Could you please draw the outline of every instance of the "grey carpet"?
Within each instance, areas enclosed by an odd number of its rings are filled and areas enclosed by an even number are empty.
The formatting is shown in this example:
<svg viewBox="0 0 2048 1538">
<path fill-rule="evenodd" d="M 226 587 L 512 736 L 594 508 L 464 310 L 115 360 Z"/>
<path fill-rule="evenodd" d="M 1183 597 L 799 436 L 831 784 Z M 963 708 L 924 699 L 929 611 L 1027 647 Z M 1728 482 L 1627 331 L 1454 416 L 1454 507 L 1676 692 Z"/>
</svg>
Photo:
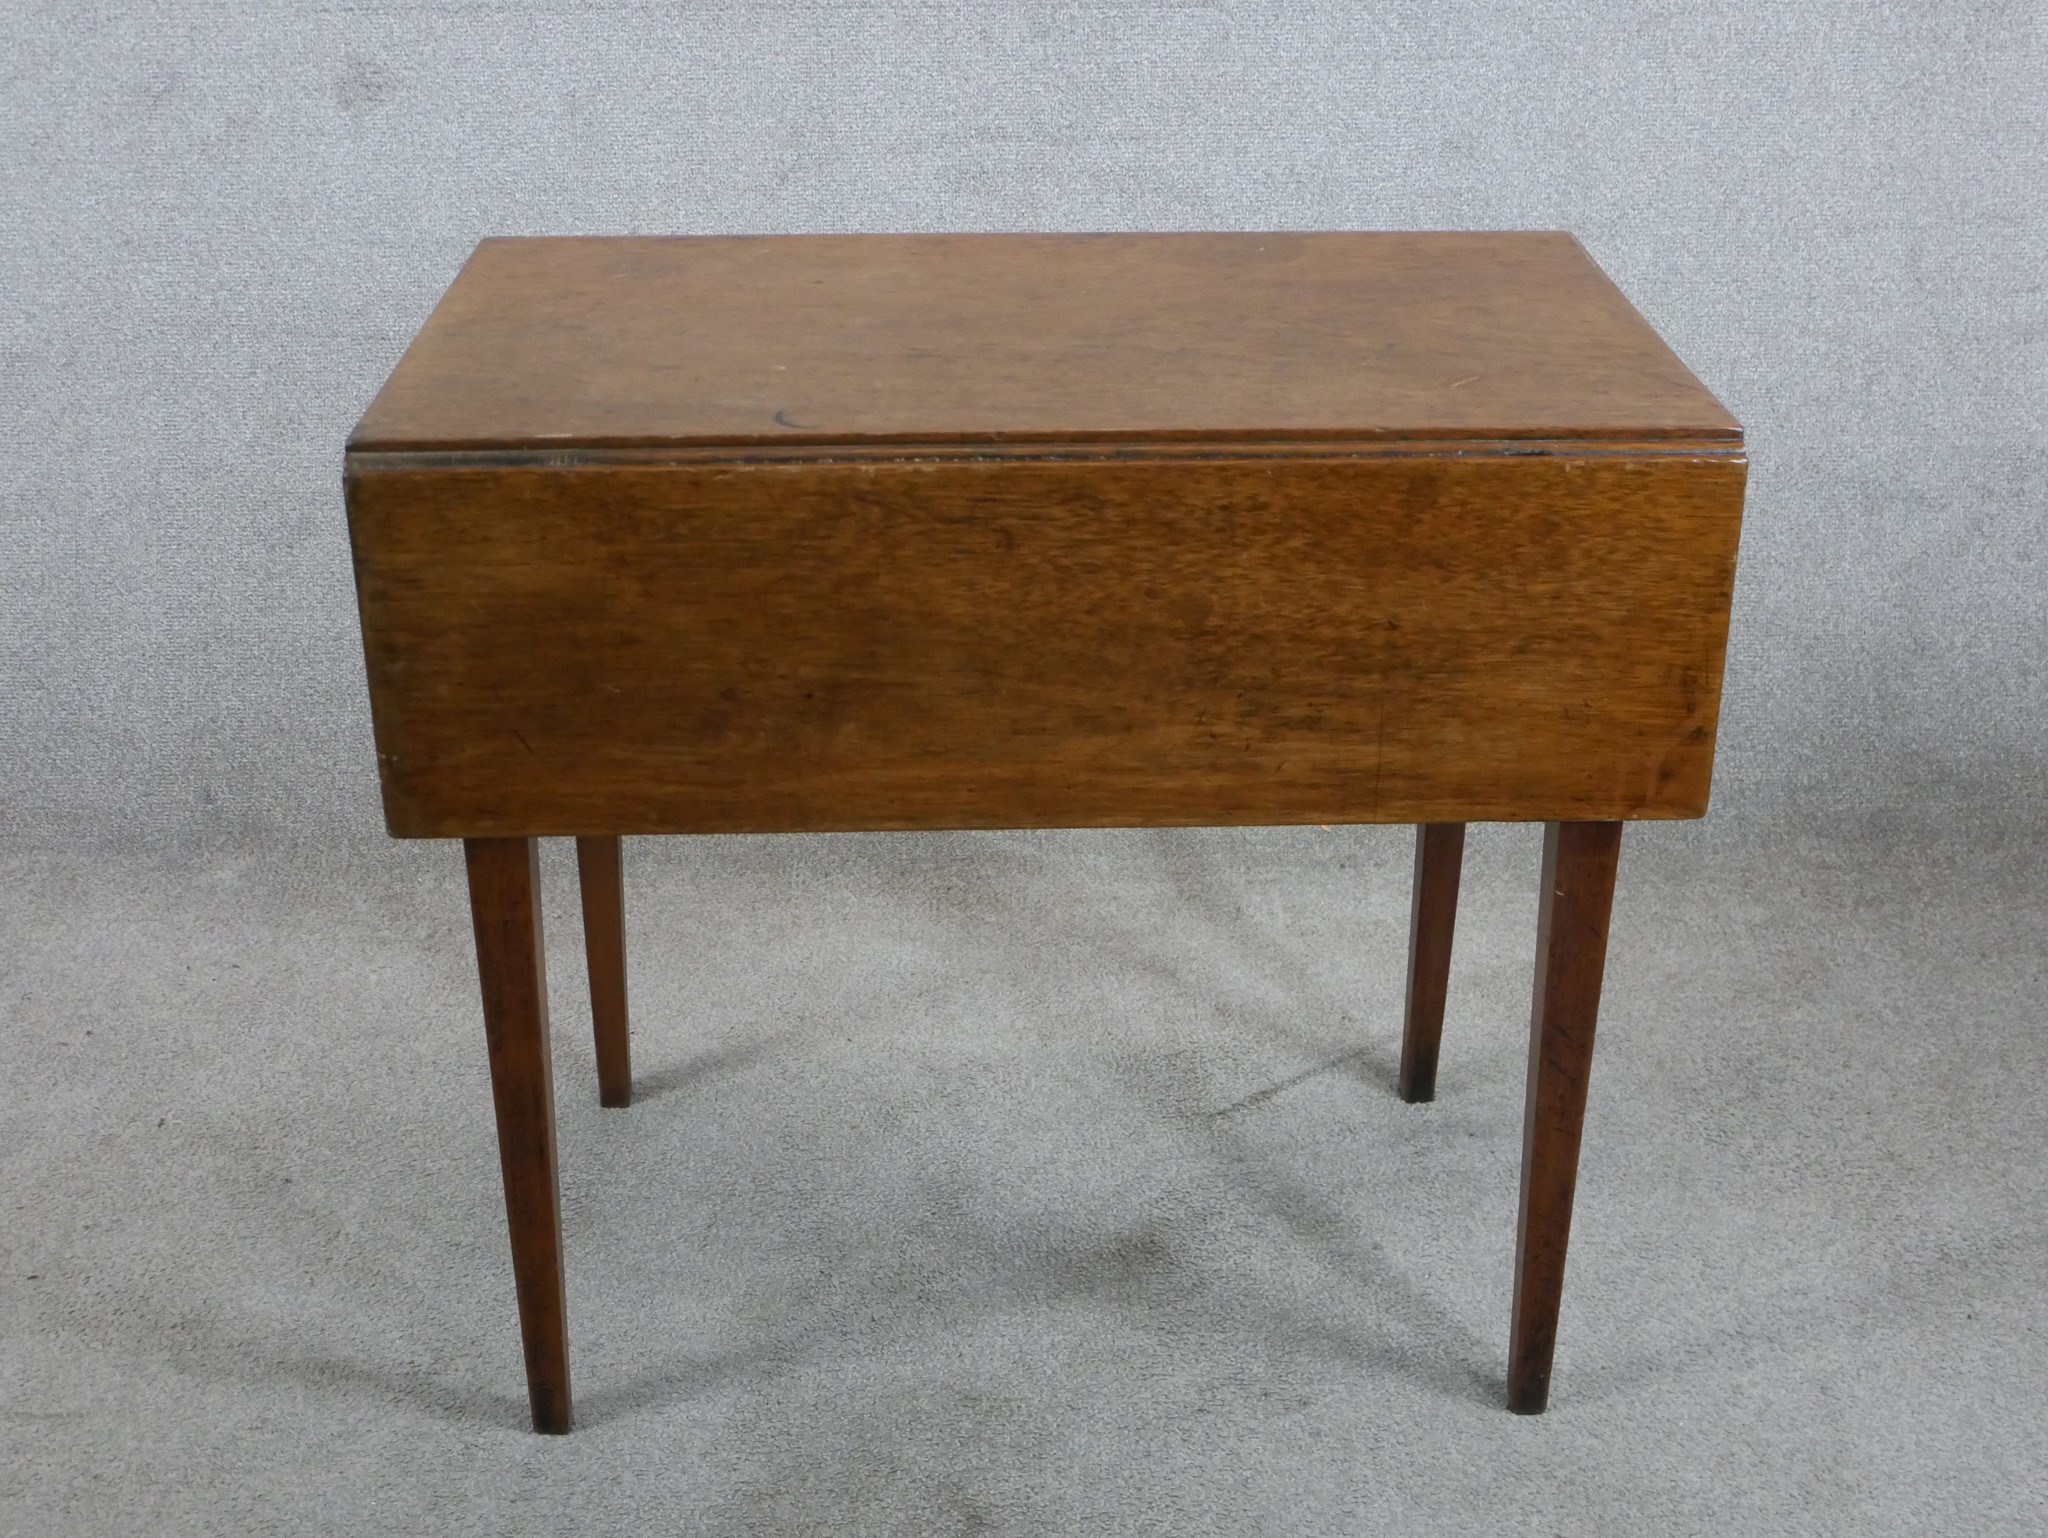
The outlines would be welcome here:
<svg viewBox="0 0 2048 1538">
<path fill-rule="evenodd" d="M 1552 1411 L 1526 1420 L 1501 1408 L 1537 851 L 1535 829 L 1475 829 L 1437 1104 L 1409 1108 L 1393 1096 L 1409 841 L 1388 829 L 669 840 L 628 845 L 638 1106 L 598 1110 L 566 849 L 546 865 L 578 1431 L 565 1440 L 528 1433 L 459 859 L 448 845 L 14 859 L 0 888 L 4 1233 L 0 1295 L 0 1527 L 19 1535 L 315 1533 L 2038 1533 L 2048 1526 L 2044 1169 L 2044 847 L 2013 842 L 1968 849 L 1869 828 L 1790 845 L 1709 824 L 1632 830 L 1624 859 Z"/>
</svg>

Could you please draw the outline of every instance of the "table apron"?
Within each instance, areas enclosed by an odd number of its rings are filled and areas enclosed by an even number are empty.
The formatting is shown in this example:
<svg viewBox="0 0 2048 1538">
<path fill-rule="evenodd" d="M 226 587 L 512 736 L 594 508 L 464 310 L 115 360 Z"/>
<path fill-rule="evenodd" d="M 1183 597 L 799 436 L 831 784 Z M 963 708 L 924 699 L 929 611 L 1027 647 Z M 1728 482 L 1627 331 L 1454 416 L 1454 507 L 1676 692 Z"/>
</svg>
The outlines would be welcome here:
<svg viewBox="0 0 2048 1538">
<path fill-rule="evenodd" d="M 348 475 L 347 498 L 387 824 L 399 837 L 1698 817 L 1708 797 L 1746 465 L 1740 455 L 1449 454 L 1414 458 L 891 461 L 411 468 L 392 455 Z"/>
</svg>

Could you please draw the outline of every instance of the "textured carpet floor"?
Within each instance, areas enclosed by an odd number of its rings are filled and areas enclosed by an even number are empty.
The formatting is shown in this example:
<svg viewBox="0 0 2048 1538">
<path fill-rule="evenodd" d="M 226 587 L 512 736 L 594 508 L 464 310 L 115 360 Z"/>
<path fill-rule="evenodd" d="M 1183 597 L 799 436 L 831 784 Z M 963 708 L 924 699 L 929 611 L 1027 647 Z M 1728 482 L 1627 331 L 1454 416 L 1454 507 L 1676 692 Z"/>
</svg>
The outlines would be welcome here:
<svg viewBox="0 0 2048 1538">
<path fill-rule="evenodd" d="M 2021 841 L 1965 851 L 1899 836 L 1774 845 L 1709 825 L 1633 831 L 1625 849 L 1552 1412 L 1526 1420 L 1501 1409 L 1537 852 L 1535 829 L 1474 829 L 1438 1103 L 1407 1108 L 1392 1095 L 1410 849 L 1405 830 L 882 836 L 628 844 L 638 1105 L 598 1110 L 566 850 L 546 855 L 578 1432 L 562 1440 L 528 1433 L 459 857 L 447 846 L 372 845 L 339 854 L 13 855 L 0 873 L 0 1530 L 16 1534 L 722 1533 L 2027 1533 L 2048 1530 L 2048 1380 L 2043 847 Z"/>
</svg>

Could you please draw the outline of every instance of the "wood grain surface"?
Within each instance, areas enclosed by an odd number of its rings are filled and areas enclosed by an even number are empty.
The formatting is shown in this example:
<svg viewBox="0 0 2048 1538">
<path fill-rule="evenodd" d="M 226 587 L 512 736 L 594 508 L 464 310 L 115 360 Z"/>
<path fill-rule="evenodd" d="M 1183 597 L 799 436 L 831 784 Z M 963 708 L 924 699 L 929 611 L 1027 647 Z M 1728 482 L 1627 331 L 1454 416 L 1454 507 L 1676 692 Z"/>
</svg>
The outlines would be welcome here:
<svg viewBox="0 0 2048 1538">
<path fill-rule="evenodd" d="M 615 836 L 585 836 L 575 840 L 601 1106 L 624 1109 L 632 1102 L 632 1078 L 627 996 L 627 972 L 621 839 Z"/>
<path fill-rule="evenodd" d="M 536 842 L 530 838 L 470 839 L 465 849 L 515 1283 L 534 1429 L 549 1433 L 567 1433 L 572 1417 L 553 1087 Z"/>
<path fill-rule="evenodd" d="M 387 825 L 395 836 L 465 837 L 533 1414 L 541 1430 L 567 1430 L 570 1405 L 545 994 L 532 835 L 578 835 L 604 1104 L 629 1098 L 619 834 L 1382 822 L 1423 823 L 1401 1093 L 1427 1099 L 1433 1084 L 1464 822 L 1539 819 L 1547 832 L 1508 1393 L 1518 1411 L 1546 1403 L 1621 819 L 1700 816 L 1707 806 L 1746 468 L 1740 429 L 1567 234 L 1509 233 L 902 236 L 488 240 L 478 247 L 357 427 L 346 456 L 347 504 Z"/>
<path fill-rule="evenodd" d="M 1553 1362 L 1579 1156 L 1622 829 L 1619 822 L 1555 823 L 1546 830 L 1541 873 L 1524 1144 L 1508 1366 L 1508 1405 L 1516 1413 L 1539 1414 L 1546 1408 Z"/>
<path fill-rule="evenodd" d="M 352 468 L 348 498 L 387 823 L 400 836 L 1696 817 L 1707 801 L 1745 464 L 1735 455 L 1479 455 L 979 460 L 717 464 Z"/>
<path fill-rule="evenodd" d="M 1741 430 L 1567 233 L 1515 232 L 856 236 L 492 239 L 479 245 L 357 427 L 350 448 L 366 451 L 650 445 L 781 445 L 1449 438 L 1737 441 Z"/>
<path fill-rule="evenodd" d="M 1435 823 L 1418 826 L 1412 891 L 1410 944 L 1402 1048 L 1396 1086 L 1403 1101 L 1423 1104 L 1434 1099 L 1466 832 L 1464 823 Z"/>
</svg>

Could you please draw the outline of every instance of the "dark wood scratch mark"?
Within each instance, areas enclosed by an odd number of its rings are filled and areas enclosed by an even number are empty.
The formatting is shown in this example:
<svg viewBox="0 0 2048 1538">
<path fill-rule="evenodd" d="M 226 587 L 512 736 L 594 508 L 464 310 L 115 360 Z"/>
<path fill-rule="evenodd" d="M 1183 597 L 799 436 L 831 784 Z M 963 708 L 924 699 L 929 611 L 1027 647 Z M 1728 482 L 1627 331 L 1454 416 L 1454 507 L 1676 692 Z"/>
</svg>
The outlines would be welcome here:
<svg viewBox="0 0 2048 1538">
<path fill-rule="evenodd" d="M 1372 811 L 1377 813 L 1381 804 L 1381 785 L 1384 756 L 1385 700 L 1383 694 L 1377 702 L 1375 737 L 1375 763 L 1372 799 Z"/>
</svg>

